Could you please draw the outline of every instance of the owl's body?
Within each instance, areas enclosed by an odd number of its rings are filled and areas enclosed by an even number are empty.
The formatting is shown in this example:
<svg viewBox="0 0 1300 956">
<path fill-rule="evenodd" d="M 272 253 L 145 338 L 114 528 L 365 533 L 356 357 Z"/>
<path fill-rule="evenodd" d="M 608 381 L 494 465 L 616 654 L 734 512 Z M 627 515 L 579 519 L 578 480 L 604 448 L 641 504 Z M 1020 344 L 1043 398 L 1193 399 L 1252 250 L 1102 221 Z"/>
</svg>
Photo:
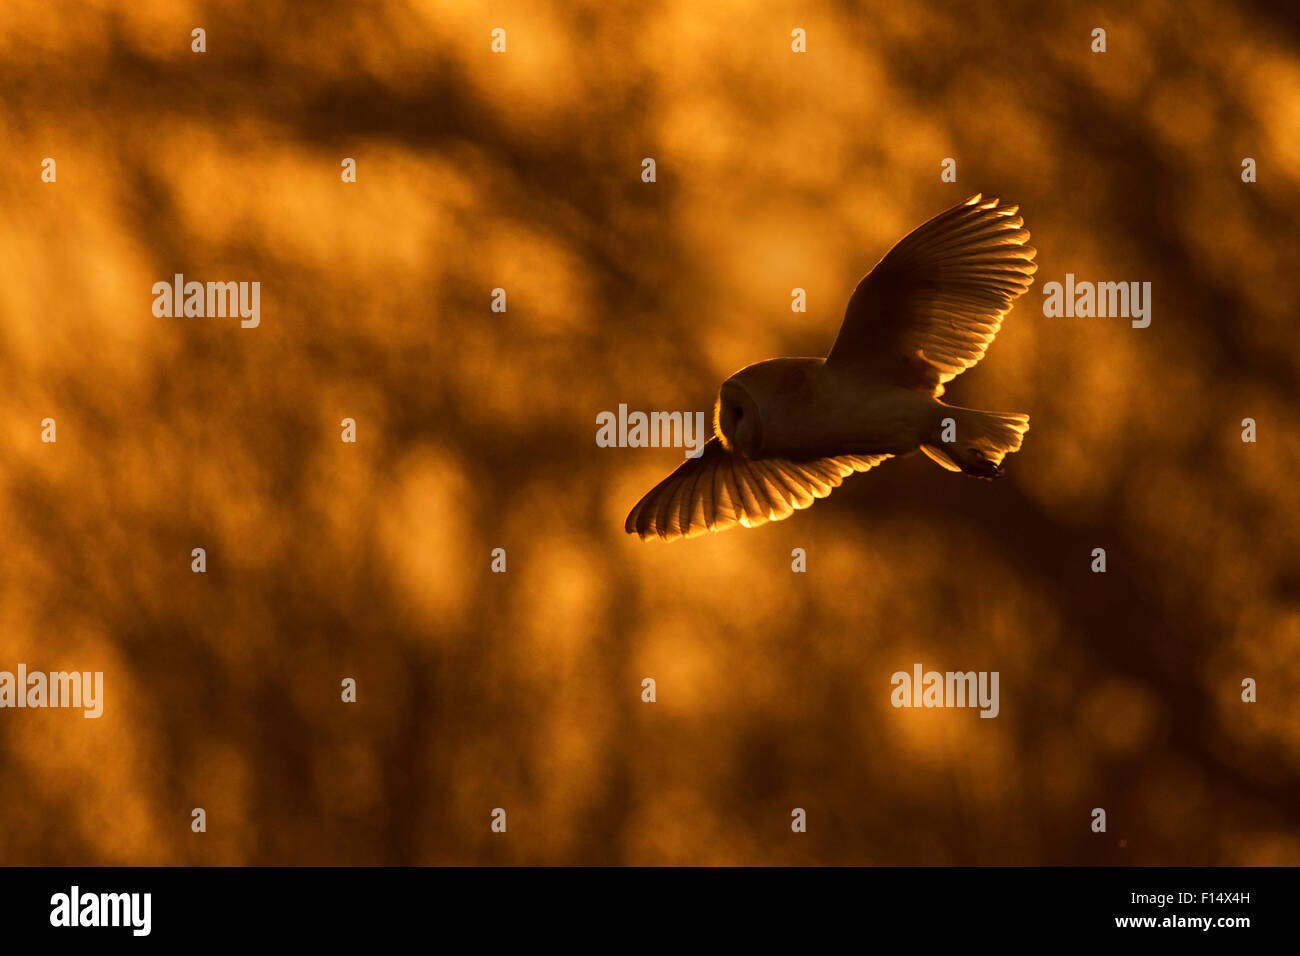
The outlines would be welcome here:
<svg viewBox="0 0 1300 956">
<path fill-rule="evenodd" d="M 894 246 L 855 288 L 835 343 L 826 358 L 775 358 L 745 367 L 722 383 L 714 413 L 714 435 L 698 458 L 688 460 L 641 499 L 626 518 L 625 529 L 644 538 L 689 537 L 739 524 L 749 526 L 781 519 L 829 494 L 847 475 L 872 468 L 888 458 L 920 450 L 946 469 L 982 478 L 1000 477 L 1004 456 L 1018 450 L 1029 423 L 1028 415 L 969 410 L 940 402 L 946 382 L 980 361 L 1015 299 L 1029 287 L 1036 268 L 1018 208 L 976 196 L 925 223 Z"/>
<path fill-rule="evenodd" d="M 720 427 L 730 402 L 737 411 L 748 403 L 762 406 L 761 440 L 753 444 L 742 431 L 732 443 L 725 429 L 717 430 L 725 449 L 754 458 L 785 458 L 803 460 L 838 455 L 899 455 L 916 450 L 938 428 L 944 406 L 929 395 L 844 373 L 819 358 L 776 358 L 745 367 L 722 385 L 714 419 Z"/>
</svg>

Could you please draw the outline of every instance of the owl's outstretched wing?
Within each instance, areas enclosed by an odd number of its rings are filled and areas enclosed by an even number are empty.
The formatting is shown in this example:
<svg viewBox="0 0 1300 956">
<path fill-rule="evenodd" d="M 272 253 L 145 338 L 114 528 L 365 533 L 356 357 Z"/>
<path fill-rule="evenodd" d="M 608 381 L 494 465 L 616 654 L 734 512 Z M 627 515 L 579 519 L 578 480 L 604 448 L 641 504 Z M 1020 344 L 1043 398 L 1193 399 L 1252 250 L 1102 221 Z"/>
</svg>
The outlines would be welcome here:
<svg viewBox="0 0 1300 956">
<path fill-rule="evenodd" d="M 843 456 L 795 462 L 783 459 L 750 459 L 727 452 L 716 437 L 709 440 L 698 458 L 689 459 L 647 493 L 632 509 L 625 522 L 625 530 L 646 539 L 656 536 L 665 540 L 693 536 L 738 525 L 749 527 L 784 518 L 826 496 L 851 473 L 865 471 L 891 456 Z"/>
<path fill-rule="evenodd" d="M 1036 269 L 1034 248 L 1025 244 L 1030 237 L 1016 206 L 995 199 L 982 201 L 979 194 L 929 220 L 897 243 L 857 285 L 826 363 L 893 384 L 941 395 L 945 383 L 980 361 L 1016 298 L 1029 288 Z"/>
</svg>

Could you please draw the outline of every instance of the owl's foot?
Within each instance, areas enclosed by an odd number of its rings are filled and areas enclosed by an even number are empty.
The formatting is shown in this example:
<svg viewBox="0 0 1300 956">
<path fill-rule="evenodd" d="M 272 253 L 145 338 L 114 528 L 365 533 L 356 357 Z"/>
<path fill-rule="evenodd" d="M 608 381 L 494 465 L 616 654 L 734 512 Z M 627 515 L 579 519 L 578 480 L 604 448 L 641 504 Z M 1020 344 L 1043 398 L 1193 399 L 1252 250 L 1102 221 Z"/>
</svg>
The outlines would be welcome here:
<svg viewBox="0 0 1300 956">
<path fill-rule="evenodd" d="M 964 474 L 990 480 L 1004 476 L 1004 470 L 1000 462 L 995 461 L 990 458 L 981 450 L 974 448 L 961 449 L 961 453 L 956 460 Z"/>
</svg>

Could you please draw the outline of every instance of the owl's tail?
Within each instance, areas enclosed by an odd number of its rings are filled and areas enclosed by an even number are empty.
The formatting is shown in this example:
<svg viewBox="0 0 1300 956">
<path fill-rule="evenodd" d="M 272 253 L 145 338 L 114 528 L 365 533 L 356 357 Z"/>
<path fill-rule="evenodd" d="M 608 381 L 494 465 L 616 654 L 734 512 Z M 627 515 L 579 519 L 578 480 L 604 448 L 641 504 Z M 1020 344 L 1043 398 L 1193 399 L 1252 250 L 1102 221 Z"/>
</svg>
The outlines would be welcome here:
<svg viewBox="0 0 1300 956">
<path fill-rule="evenodd" d="M 999 477 L 1002 473 L 1001 464 L 1005 456 L 1020 449 L 1024 434 L 1029 430 L 1029 416 L 1024 414 L 987 412 L 940 404 L 940 421 L 929 442 L 920 445 L 923 452 L 946 469 L 984 478 Z"/>
</svg>

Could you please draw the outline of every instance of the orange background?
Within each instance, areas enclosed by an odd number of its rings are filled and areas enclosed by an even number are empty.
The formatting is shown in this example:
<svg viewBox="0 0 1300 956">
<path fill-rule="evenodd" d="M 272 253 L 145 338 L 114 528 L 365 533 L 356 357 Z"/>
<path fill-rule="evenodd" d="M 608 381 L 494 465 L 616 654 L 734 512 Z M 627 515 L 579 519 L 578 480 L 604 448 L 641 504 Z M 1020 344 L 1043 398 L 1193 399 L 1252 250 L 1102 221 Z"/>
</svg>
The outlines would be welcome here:
<svg viewBox="0 0 1300 956">
<path fill-rule="evenodd" d="M 0 863 L 1295 863 L 1300 861 L 1300 482 L 1295 423 L 1300 301 L 1300 26 L 1266 5 L 1180 0 L 1136 4 L 944 3 L 243 3 L 6 1 L 0 27 L 0 668 L 104 670 L 105 713 L 0 710 Z M 978 190 L 1021 203 L 1041 270 L 982 364 L 948 387 L 952 403 L 1031 414 L 1034 426 L 998 484 L 948 474 L 920 456 L 889 463 L 783 523 L 662 546 L 625 536 L 621 520 L 638 497 L 681 460 L 676 450 L 597 448 L 595 417 L 602 409 L 705 410 L 735 368 L 776 355 L 825 354 L 855 280 L 909 228 Z M 928 669 L 1000 671 L 1001 715 L 892 709 L 889 676 L 919 661 Z M 153 317 L 151 285 L 178 272 L 198 281 L 261 281 L 262 322 Z M 1043 317 L 1042 284 L 1077 279 L 1153 282 L 1153 323 Z M 191 548 L 207 548 L 208 574 L 190 573 Z M 358 444 L 340 443 L 341 418 L 358 420 Z M 958 159 L 958 183 L 940 183 L 940 160 Z M 808 833 L 790 833 L 791 808 L 808 810 Z M 356 677 L 359 703 L 341 704 L 339 683 Z M 489 573 L 492 548 L 508 550 L 507 574 Z M 808 289 L 808 314 L 790 312 L 792 288 Z M 340 182 L 341 158 L 357 158 L 358 183 Z M 1088 571 L 1094 546 L 1108 550 L 1107 574 Z M 191 807 L 207 809 L 208 833 L 190 832 Z M 58 444 L 39 442 L 43 417 L 57 419 Z M 1259 183 L 1239 181 L 1244 156 L 1258 160 Z M 658 680 L 658 703 L 640 702 L 641 678 Z M 808 31 L 808 54 L 790 53 L 792 28 Z M 1259 681 L 1259 703 L 1239 701 L 1245 676 Z M 508 833 L 490 833 L 492 808 L 508 810 Z M 507 29 L 508 53 L 490 53 L 492 28 Z M 189 52 L 194 26 L 207 29 L 207 54 Z M 807 549 L 808 573 L 790 573 L 793 547 Z M 508 313 L 488 310 L 494 287 L 508 290 Z M 1108 53 L 1089 51 L 1095 26 L 1108 29 Z M 1091 808 L 1108 810 L 1108 832 L 1091 833 Z M 39 181 L 45 156 L 57 159 L 57 184 Z M 640 182 L 645 156 L 657 159 L 658 183 Z M 1246 416 L 1258 421 L 1258 444 L 1240 442 Z"/>
</svg>

